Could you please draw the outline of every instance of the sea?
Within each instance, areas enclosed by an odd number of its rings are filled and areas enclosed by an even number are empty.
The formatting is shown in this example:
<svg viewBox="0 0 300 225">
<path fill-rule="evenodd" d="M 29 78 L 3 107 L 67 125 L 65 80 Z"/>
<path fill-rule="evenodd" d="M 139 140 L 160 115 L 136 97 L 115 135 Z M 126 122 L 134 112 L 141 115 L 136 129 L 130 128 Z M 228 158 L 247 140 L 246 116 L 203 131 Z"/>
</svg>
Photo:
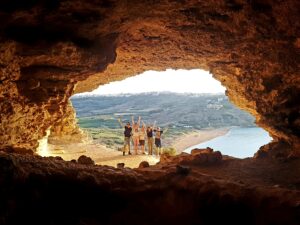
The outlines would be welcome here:
<svg viewBox="0 0 300 225">
<path fill-rule="evenodd" d="M 243 158 L 252 157 L 257 150 L 263 145 L 268 143 L 273 139 L 268 135 L 270 134 L 263 129 L 258 127 L 235 127 L 230 129 L 226 135 L 217 137 L 206 142 L 201 143 L 197 145 L 192 146 L 183 151 L 188 153 L 195 148 L 204 148 L 209 147 L 214 149 L 214 151 L 220 151 L 223 155 L 227 155 L 232 156 L 238 158 Z"/>
</svg>

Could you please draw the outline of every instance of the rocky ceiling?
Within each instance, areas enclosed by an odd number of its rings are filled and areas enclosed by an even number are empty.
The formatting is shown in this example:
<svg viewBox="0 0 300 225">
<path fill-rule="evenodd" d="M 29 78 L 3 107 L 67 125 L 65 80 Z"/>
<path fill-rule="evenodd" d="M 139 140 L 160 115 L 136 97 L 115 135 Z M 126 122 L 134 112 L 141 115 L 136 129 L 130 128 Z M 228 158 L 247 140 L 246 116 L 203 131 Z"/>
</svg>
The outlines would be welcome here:
<svg viewBox="0 0 300 225">
<path fill-rule="evenodd" d="M 227 87 L 227 94 L 235 104 L 253 114 L 258 124 L 270 132 L 274 140 L 286 143 L 295 150 L 300 147 L 300 110 L 299 105 L 300 89 L 300 2 L 296 0 L 174 0 L 113 0 L 107 1 L 93 0 L 89 1 L 71 0 L 3 0 L 0 4 L 0 128 L 0 146 L 27 149 L 36 149 L 37 140 L 44 136 L 47 129 L 55 124 L 68 112 L 68 98 L 75 93 L 91 90 L 102 84 L 132 76 L 147 70 L 164 70 L 168 68 L 201 68 L 209 71 Z"/>
</svg>

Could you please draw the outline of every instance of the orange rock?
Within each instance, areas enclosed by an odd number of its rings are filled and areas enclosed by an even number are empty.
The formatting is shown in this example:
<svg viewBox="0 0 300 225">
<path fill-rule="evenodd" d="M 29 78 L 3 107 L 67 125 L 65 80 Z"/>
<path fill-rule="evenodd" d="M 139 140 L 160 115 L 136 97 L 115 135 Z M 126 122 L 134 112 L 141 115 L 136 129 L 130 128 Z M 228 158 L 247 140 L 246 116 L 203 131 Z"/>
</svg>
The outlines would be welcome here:
<svg viewBox="0 0 300 225">
<path fill-rule="evenodd" d="M 77 161 L 78 161 L 79 164 L 90 165 L 94 165 L 95 163 L 91 158 L 84 155 L 83 155 L 79 157 Z"/>
<path fill-rule="evenodd" d="M 74 123 L 67 125 L 66 121 L 72 121 L 72 114 L 68 108 L 68 100 L 72 94 L 92 90 L 103 84 L 133 76 L 146 70 L 185 69 L 199 68 L 207 70 L 228 89 L 226 93 L 233 103 L 255 116 L 257 124 L 266 129 L 275 140 L 290 143 L 290 150 L 295 150 L 300 146 L 299 127 L 299 27 L 297 21 L 300 21 L 299 8 L 299 1 L 295 0 L 259 2 L 254 1 L 238 3 L 224 0 L 216 1 L 178 1 L 174 4 L 169 1 L 128 1 L 125 8 L 123 1 L 116 1 L 112 4 L 99 4 L 97 0 L 87 4 L 79 0 L 75 0 L 67 4 L 57 4 L 51 12 L 51 16 L 45 16 L 45 6 L 38 0 L 21 8 L 18 4 L 0 7 L 0 14 L 6 18 L 1 20 L 0 40 L 0 113 L 0 145 L 26 149 L 36 149 L 39 140 L 45 136 L 45 131 L 51 127 L 55 133 L 62 127 L 58 124 L 63 123 L 63 134 L 69 133 L 75 127 Z"/>
<path fill-rule="evenodd" d="M 213 149 L 212 149 L 208 147 L 209 148 L 203 149 L 196 149 L 198 148 L 191 150 L 191 154 L 193 155 L 205 153 L 212 153 L 213 151 Z"/>
<path fill-rule="evenodd" d="M 142 161 L 139 165 L 138 169 L 139 168 L 146 168 L 150 166 L 148 162 L 146 161 Z"/>
</svg>

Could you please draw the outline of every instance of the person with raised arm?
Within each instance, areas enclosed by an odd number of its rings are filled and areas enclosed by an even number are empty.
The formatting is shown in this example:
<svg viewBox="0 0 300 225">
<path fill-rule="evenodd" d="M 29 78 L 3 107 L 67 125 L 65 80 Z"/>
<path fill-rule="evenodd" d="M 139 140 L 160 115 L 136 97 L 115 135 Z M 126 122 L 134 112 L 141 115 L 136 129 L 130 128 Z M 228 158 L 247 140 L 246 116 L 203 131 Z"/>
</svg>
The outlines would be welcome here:
<svg viewBox="0 0 300 225">
<path fill-rule="evenodd" d="M 139 130 L 141 118 L 139 115 L 139 118 L 137 122 L 134 121 L 134 116 L 132 116 L 132 138 L 134 146 L 134 150 L 136 155 L 138 154 L 139 136 Z"/>
<path fill-rule="evenodd" d="M 148 155 L 152 155 L 153 153 L 153 130 L 156 122 L 156 120 L 152 126 L 150 125 L 148 125 L 146 130 L 147 136 L 148 151 Z"/>
<path fill-rule="evenodd" d="M 124 128 L 124 141 L 123 152 L 123 156 L 125 156 L 125 152 L 127 147 L 128 147 L 128 155 L 131 155 L 130 148 L 130 142 L 132 134 L 132 128 L 130 124 L 130 122 L 127 122 L 125 127 L 121 120 L 122 119 L 118 118 L 118 121 L 122 128 L 123 126 Z"/>
<path fill-rule="evenodd" d="M 156 152 L 157 156 L 161 154 L 162 154 L 161 149 L 162 145 L 161 144 L 161 136 L 162 134 L 167 132 L 168 128 L 167 127 L 164 131 L 159 127 L 158 127 L 153 130 L 155 133 L 155 140 Z"/>
<path fill-rule="evenodd" d="M 144 122 L 142 120 L 142 126 L 139 133 L 139 144 L 141 148 L 142 152 L 142 154 L 145 154 L 145 140 L 146 130 L 146 126 Z"/>
</svg>

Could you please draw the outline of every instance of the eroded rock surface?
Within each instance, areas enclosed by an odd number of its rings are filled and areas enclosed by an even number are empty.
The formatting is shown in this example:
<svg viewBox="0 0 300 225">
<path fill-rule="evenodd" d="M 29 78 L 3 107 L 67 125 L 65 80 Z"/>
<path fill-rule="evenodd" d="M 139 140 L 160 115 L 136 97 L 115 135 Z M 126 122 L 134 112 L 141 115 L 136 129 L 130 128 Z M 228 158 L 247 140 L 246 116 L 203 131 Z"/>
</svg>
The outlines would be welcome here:
<svg viewBox="0 0 300 225">
<path fill-rule="evenodd" d="M 168 68 L 200 68 L 208 70 L 227 87 L 227 94 L 236 105 L 252 113 L 256 118 L 258 124 L 269 131 L 275 140 L 287 143 L 295 150 L 299 149 L 300 143 L 299 91 L 300 83 L 299 65 L 300 57 L 300 2 L 296 0 L 277 1 L 265 0 L 179 1 L 118 1 L 114 0 L 85 2 L 77 0 L 50 1 L 42 0 L 21 2 L 4 0 L 0 4 L 0 16 L 1 20 L 0 33 L 0 108 L 1 114 L 0 145 L 31 149 L 37 147 L 37 140 L 66 113 L 68 100 L 72 93 L 91 90 L 102 84 L 115 80 L 120 80 L 147 70 L 164 70 Z"/>
<path fill-rule="evenodd" d="M 298 225 L 300 216 L 300 210 L 299 206 L 300 196 L 299 189 L 290 190 L 280 187 L 281 183 L 271 186 L 275 181 L 270 179 L 271 185 L 261 185 L 263 175 L 260 173 L 254 178 L 237 182 L 233 181 L 224 174 L 216 178 L 196 167 L 190 168 L 186 166 L 167 164 L 135 170 L 125 168 L 120 169 L 104 166 L 85 165 L 64 161 L 58 158 L 44 158 L 35 156 L 0 153 L 0 223 L 4 225 L 11 224 L 85 224 L 89 225 L 98 224 L 201 224 L 240 224 L 253 225 L 259 224 Z M 219 170 L 226 171 L 226 165 Z M 287 180 L 289 176 L 285 176 L 283 180 Z"/>
<path fill-rule="evenodd" d="M 276 142 L 262 148 L 258 155 L 265 156 L 275 148 L 275 155 L 283 156 L 292 149 L 300 149 L 299 89 L 300 85 L 299 63 L 300 59 L 300 2 L 296 0 L 275 1 L 269 0 L 212 0 L 208 1 L 188 0 L 174 0 L 150 1 L 140 0 L 124 1 L 36 0 L 32 1 L 4 0 L 0 3 L 0 146 L 11 153 L 0 153 L 0 224 L 286 224 L 298 225 L 300 220 L 299 195 L 299 160 L 268 163 L 266 159 L 226 160 L 218 153 L 210 152 L 167 158 L 157 166 L 132 170 L 127 168 L 117 169 L 105 166 L 83 165 L 74 161 L 66 162 L 58 158 L 44 158 L 31 155 L 48 128 L 60 134 L 72 132 L 73 115 L 68 104 L 71 94 L 94 89 L 99 85 L 131 76 L 147 70 L 164 70 L 168 68 L 200 68 L 208 70 L 227 87 L 227 94 L 234 103 L 253 114 L 258 124 L 269 131 Z M 22 153 L 22 149 L 31 154 L 16 154 L 11 152 Z M 60 124 L 69 124 L 69 127 L 60 127 Z"/>
<path fill-rule="evenodd" d="M 50 131 L 50 135 L 48 138 L 48 143 L 55 145 L 61 145 L 77 143 L 89 143 L 91 140 L 87 133 L 80 129 L 77 123 L 77 120 L 75 111 L 70 100 L 69 101 L 67 107 L 66 105 L 66 110 L 64 114 L 62 116 L 56 123 L 52 125 Z"/>
</svg>

